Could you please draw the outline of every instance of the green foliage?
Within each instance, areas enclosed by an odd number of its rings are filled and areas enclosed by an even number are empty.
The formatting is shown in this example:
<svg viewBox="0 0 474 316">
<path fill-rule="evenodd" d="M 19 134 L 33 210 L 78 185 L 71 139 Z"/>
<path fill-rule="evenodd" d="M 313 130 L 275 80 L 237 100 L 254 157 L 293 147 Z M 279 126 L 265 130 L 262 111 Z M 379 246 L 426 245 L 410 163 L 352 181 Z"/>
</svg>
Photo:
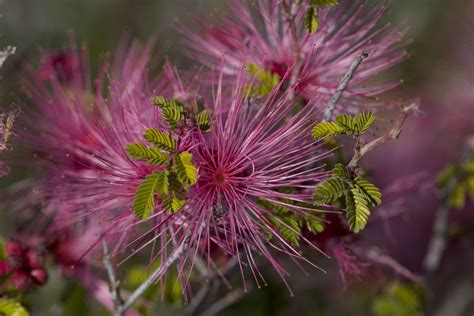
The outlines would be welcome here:
<svg viewBox="0 0 474 316">
<path fill-rule="evenodd" d="M 168 125 L 171 130 L 175 130 L 177 127 L 178 122 L 180 122 L 184 117 L 182 111 L 182 107 L 176 106 L 170 106 L 168 107 L 163 107 L 161 111 L 163 116 L 168 124 Z"/>
<path fill-rule="evenodd" d="M 314 199 L 316 203 L 320 205 L 323 204 L 330 204 L 335 202 L 345 194 L 349 190 L 348 186 L 347 181 L 338 177 L 330 177 L 324 181 L 319 184 L 316 189 L 314 195 Z"/>
<path fill-rule="evenodd" d="M 312 137 L 316 139 L 320 138 L 331 137 L 344 134 L 346 130 L 337 123 L 333 122 L 322 122 L 320 123 L 319 123 L 313 128 L 312 133 Z"/>
<path fill-rule="evenodd" d="M 185 204 L 186 200 L 181 199 L 177 198 L 173 193 L 172 195 L 168 196 L 165 197 L 162 202 L 163 208 L 164 210 L 169 211 L 175 213 L 179 211 L 184 204 Z"/>
<path fill-rule="evenodd" d="M 156 146 L 158 148 L 165 150 L 171 151 L 175 151 L 177 147 L 177 144 L 175 139 L 169 133 L 160 131 L 156 129 L 152 128 L 146 130 L 144 135 L 144 139 L 149 142 Z"/>
<path fill-rule="evenodd" d="M 192 161 L 192 155 L 188 152 L 182 152 L 174 158 L 174 161 L 176 166 L 176 170 L 179 181 L 183 184 L 192 185 L 196 183 L 197 177 L 197 170 Z"/>
<path fill-rule="evenodd" d="M 303 216 L 291 211 L 288 207 L 275 203 L 270 202 L 266 200 L 260 199 L 256 202 L 268 211 L 272 211 L 273 215 L 267 217 L 274 227 L 281 235 L 286 240 L 293 246 L 298 246 L 300 241 L 301 232 L 304 227 L 314 234 L 322 232 L 324 229 L 324 224 L 321 219 L 313 216 Z M 295 202 L 288 200 L 283 201 L 290 204 Z"/>
<path fill-rule="evenodd" d="M 140 143 L 131 143 L 126 147 L 126 151 L 133 159 L 138 160 L 146 160 L 148 164 L 153 165 L 164 165 L 168 162 L 169 158 L 168 154 L 164 153 L 160 150 L 156 148 L 147 148 L 144 144 Z"/>
<path fill-rule="evenodd" d="M 464 209 L 468 196 L 474 202 L 474 161 L 471 160 L 464 163 L 451 165 L 445 168 L 439 175 L 437 181 L 437 186 L 445 191 L 447 205 L 452 208 L 457 209 Z"/>
<path fill-rule="evenodd" d="M 317 32 L 319 25 L 319 21 L 318 8 L 321 7 L 329 7 L 334 6 L 338 4 L 338 0 L 310 0 L 310 4 L 305 14 L 304 21 L 304 25 L 308 33 L 313 34 Z"/>
<path fill-rule="evenodd" d="M 375 121 L 375 115 L 370 112 L 363 112 L 355 116 L 351 116 L 346 114 L 341 114 L 337 116 L 335 122 L 323 122 L 316 124 L 312 131 L 312 137 L 316 139 L 336 136 L 345 134 L 346 135 L 358 136 L 366 132 L 372 125 Z"/>
<path fill-rule="evenodd" d="M 162 96 L 155 96 L 153 99 L 153 103 L 155 106 L 159 106 L 161 108 L 167 108 L 171 107 L 173 108 L 177 108 L 181 107 L 181 106 L 180 102 L 172 99 L 168 99 Z"/>
<path fill-rule="evenodd" d="M 7 255 L 5 247 L 5 241 L 0 235 L 0 260 L 4 259 L 8 256 Z"/>
<path fill-rule="evenodd" d="M 249 63 L 247 66 L 247 71 L 251 76 L 255 76 L 258 80 L 258 82 L 256 82 L 251 85 L 244 85 L 244 93 L 253 96 L 264 96 L 268 94 L 279 84 L 280 80 L 279 75 L 266 70 L 253 63 Z"/>
<path fill-rule="evenodd" d="M 307 10 L 305 15 L 304 22 L 305 27 L 308 33 L 312 34 L 316 33 L 319 25 L 319 19 L 317 10 L 315 6 L 310 6 Z"/>
<path fill-rule="evenodd" d="M 384 293 L 377 297 L 374 301 L 372 306 L 373 312 L 375 316 L 424 316 L 423 309 L 424 300 L 422 287 L 416 284 L 405 284 L 398 282 L 393 282 L 384 289 Z"/>
<path fill-rule="evenodd" d="M 12 299 L 0 298 L 0 315 L 5 316 L 28 316 L 29 314 L 27 310 L 18 302 Z"/>
<path fill-rule="evenodd" d="M 133 211 L 135 216 L 139 219 L 145 220 L 151 215 L 153 214 L 155 207 L 155 192 L 159 181 L 162 176 L 158 173 L 152 173 L 145 178 L 140 184 L 137 189 L 134 200 Z"/>
<path fill-rule="evenodd" d="M 199 113 L 198 114 L 196 118 L 197 124 L 202 131 L 209 131 L 210 129 L 210 113 L 206 110 L 204 110 Z"/>
<path fill-rule="evenodd" d="M 156 190 L 161 196 L 167 195 L 169 192 L 169 187 L 170 185 L 169 180 L 169 176 L 170 172 L 167 170 L 165 170 L 161 172 L 156 172 L 157 175 Z"/>
<path fill-rule="evenodd" d="M 327 204 L 333 204 L 337 202 L 345 206 L 346 216 L 350 229 L 356 233 L 362 230 L 367 223 L 370 213 L 370 208 L 381 204 L 382 200 L 382 195 L 380 191 L 376 186 L 360 177 L 355 177 L 348 168 L 341 164 L 336 164 L 332 171 L 332 175 L 316 187 L 314 195 L 314 200 L 316 205 Z"/>
</svg>

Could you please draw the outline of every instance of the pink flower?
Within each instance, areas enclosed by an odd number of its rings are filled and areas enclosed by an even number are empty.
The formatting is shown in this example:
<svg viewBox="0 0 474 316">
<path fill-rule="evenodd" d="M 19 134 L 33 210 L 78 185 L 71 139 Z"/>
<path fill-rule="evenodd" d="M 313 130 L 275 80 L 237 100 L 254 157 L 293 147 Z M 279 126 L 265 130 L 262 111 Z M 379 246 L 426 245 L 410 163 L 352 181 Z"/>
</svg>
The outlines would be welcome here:
<svg viewBox="0 0 474 316">
<path fill-rule="evenodd" d="M 211 26 L 201 22 L 202 34 L 198 34 L 193 30 L 183 28 L 183 33 L 188 39 L 188 44 L 193 50 L 189 55 L 194 59 L 211 67 L 216 65 L 225 53 L 224 73 L 228 76 L 237 76 L 242 63 L 252 63 L 267 71 L 277 74 L 282 78 L 288 71 L 292 74 L 298 70 L 299 75 L 294 87 L 298 93 L 306 99 L 311 99 L 317 96 L 327 99 L 332 95 L 357 54 L 364 51 L 369 52 L 369 57 L 363 62 L 339 103 L 339 111 L 350 112 L 362 107 L 370 107 L 382 104 L 377 101 L 380 94 L 393 88 L 399 84 L 399 80 L 384 82 L 371 83 L 379 73 L 403 61 L 407 55 L 401 47 L 403 32 L 387 25 L 379 28 L 377 25 L 387 10 L 387 4 L 380 4 L 370 9 L 359 1 L 342 1 L 337 7 L 329 9 L 319 8 L 320 25 L 316 34 L 310 35 L 304 28 L 305 5 L 301 5 L 296 15 L 296 48 L 299 52 L 295 53 L 295 47 L 281 1 L 270 1 L 258 0 L 254 8 L 250 8 L 245 1 L 231 0 L 230 6 L 235 18 L 224 17 L 218 26 Z M 296 55 L 301 56 L 301 62 L 295 65 Z M 316 105 L 324 107 L 325 101 Z"/>
</svg>

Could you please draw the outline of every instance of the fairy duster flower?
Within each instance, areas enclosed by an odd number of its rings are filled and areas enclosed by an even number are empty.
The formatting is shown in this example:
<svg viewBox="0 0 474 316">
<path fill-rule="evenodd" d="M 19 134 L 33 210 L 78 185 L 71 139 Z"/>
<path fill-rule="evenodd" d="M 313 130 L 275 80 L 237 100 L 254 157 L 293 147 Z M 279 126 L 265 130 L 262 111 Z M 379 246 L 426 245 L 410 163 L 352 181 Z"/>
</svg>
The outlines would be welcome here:
<svg viewBox="0 0 474 316">
<path fill-rule="evenodd" d="M 339 102 L 338 111 L 352 112 L 364 107 L 380 105 L 376 97 L 400 84 L 400 80 L 384 82 L 376 79 L 379 73 L 403 61 L 407 54 L 402 48 L 402 40 L 404 32 L 388 25 L 381 27 L 377 26 L 387 10 L 388 4 L 384 3 L 371 7 L 361 1 L 343 1 L 335 7 L 322 7 L 317 9 L 319 27 L 313 35 L 305 31 L 305 18 L 309 4 L 303 1 L 295 12 L 291 13 L 290 1 L 258 0 L 253 8 L 244 1 L 232 0 L 229 4 L 234 17 L 223 17 L 216 27 L 203 22 L 201 33 L 182 27 L 188 45 L 192 50 L 190 57 L 210 67 L 217 65 L 223 54 L 227 56 L 223 72 L 229 76 L 236 76 L 242 63 L 248 63 L 281 79 L 287 71 L 291 73 L 287 80 L 302 97 L 311 99 L 318 95 L 327 100 L 335 91 L 341 79 L 348 70 L 358 53 L 367 52 L 369 57 L 361 64 Z M 294 26 L 291 18 L 289 14 L 294 14 Z M 324 107 L 325 102 L 317 103 Z M 294 81 L 289 79 L 295 75 Z"/>
</svg>

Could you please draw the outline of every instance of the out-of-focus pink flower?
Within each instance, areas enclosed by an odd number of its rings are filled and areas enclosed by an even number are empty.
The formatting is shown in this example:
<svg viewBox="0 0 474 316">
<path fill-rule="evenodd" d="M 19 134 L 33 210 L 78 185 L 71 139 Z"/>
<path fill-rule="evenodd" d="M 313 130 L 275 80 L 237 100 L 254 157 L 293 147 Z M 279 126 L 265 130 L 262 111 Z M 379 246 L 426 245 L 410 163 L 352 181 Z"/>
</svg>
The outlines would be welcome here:
<svg viewBox="0 0 474 316">
<path fill-rule="evenodd" d="M 236 76 L 242 63 L 246 62 L 255 64 L 264 69 L 283 77 L 287 71 L 298 71 L 299 75 L 295 87 L 296 91 L 305 98 L 312 98 L 318 95 L 327 99 L 332 95 L 357 54 L 364 51 L 368 52 L 369 56 L 362 64 L 343 95 L 343 99 L 339 103 L 338 109 L 347 112 L 382 104 L 376 100 L 380 94 L 393 88 L 399 84 L 399 80 L 381 82 L 373 79 L 381 72 L 399 63 L 406 58 L 407 54 L 402 48 L 403 32 L 388 25 L 381 27 L 377 26 L 389 6 L 385 3 L 370 8 L 361 1 L 343 1 L 335 8 L 319 10 L 320 26 L 316 34 L 308 34 L 304 27 L 305 5 L 302 4 L 296 15 L 297 33 L 296 44 L 302 63 L 295 64 L 296 54 L 287 19 L 280 0 L 257 0 L 254 7 L 246 4 L 246 1 L 231 0 L 229 3 L 235 18 L 224 17 L 218 26 L 210 26 L 206 23 L 201 23 L 203 33 L 199 34 L 193 30 L 183 27 L 183 34 L 188 38 L 188 44 L 194 51 L 188 54 L 194 59 L 210 67 L 218 65 L 221 58 L 225 53 L 224 73 L 229 76 Z"/>
</svg>

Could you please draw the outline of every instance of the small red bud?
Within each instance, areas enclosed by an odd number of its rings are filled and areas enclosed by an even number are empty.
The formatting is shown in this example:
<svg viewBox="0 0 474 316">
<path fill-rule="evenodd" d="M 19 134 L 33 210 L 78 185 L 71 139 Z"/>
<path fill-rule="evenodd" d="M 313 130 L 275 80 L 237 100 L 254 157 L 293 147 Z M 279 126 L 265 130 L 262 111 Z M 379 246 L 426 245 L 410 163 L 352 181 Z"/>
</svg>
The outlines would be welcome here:
<svg viewBox="0 0 474 316">
<path fill-rule="evenodd" d="M 10 270 L 14 270 L 22 268 L 25 262 L 25 259 L 23 255 L 19 254 L 11 254 L 13 255 L 9 255 L 6 260 L 7 265 Z"/>
<path fill-rule="evenodd" d="M 23 271 L 17 271 L 12 275 L 11 280 L 11 282 L 14 288 L 20 292 L 24 292 L 28 290 L 32 284 L 32 279 L 29 274 Z"/>
<path fill-rule="evenodd" d="M 5 245 L 5 249 L 8 255 L 12 255 L 15 254 L 19 255 L 23 252 L 23 248 L 21 243 L 19 240 L 13 239 L 8 239 Z"/>
<path fill-rule="evenodd" d="M 48 274 L 44 268 L 36 268 L 30 272 L 30 274 L 33 280 L 33 282 L 37 284 L 38 285 L 44 285 L 47 283 L 48 279 Z"/>
<path fill-rule="evenodd" d="M 34 249 L 29 249 L 26 253 L 25 255 L 28 266 L 32 269 L 37 268 L 42 266 L 44 262 L 44 256 Z"/>
</svg>

